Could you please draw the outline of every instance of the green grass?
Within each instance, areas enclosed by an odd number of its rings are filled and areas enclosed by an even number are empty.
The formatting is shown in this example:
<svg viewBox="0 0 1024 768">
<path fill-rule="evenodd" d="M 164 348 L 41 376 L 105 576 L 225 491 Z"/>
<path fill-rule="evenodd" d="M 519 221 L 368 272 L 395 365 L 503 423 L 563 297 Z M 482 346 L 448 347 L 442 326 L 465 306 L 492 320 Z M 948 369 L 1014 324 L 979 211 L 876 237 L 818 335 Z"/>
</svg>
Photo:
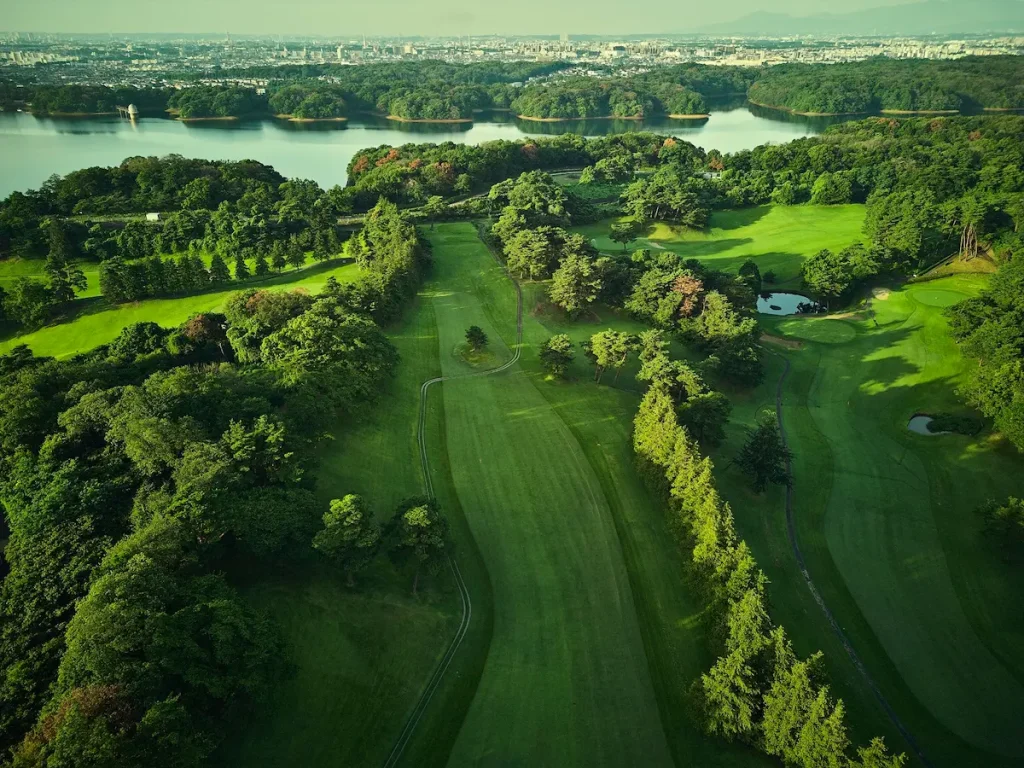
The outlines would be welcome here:
<svg viewBox="0 0 1024 768">
<path fill-rule="evenodd" d="M 947 332 L 941 308 L 978 292 L 984 278 L 955 277 L 893 290 L 888 299 L 873 301 L 874 318 L 764 318 L 766 329 L 804 341 L 802 350 L 778 349 L 793 365 L 785 388 L 784 417 L 795 460 L 794 512 L 799 540 L 815 583 L 882 691 L 935 766 L 1017 766 L 1024 755 L 1019 737 L 1019 713 L 1024 703 L 1024 620 L 1014 606 L 1024 581 L 991 551 L 972 510 L 985 499 L 1022 493 L 1021 457 L 991 435 L 926 437 L 909 433 L 905 424 L 915 412 L 963 411 L 954 391 L 968 368 Z M 774 407 L 774 389 L 783 363 L 770 356 L 767 382 L 759 390 L 739 399 L 727 443 L 716 456 L 723 491 L 734 507 L 740 528 L 770 578 L 774 615 L 788 628 L 800 652 L 824 649 L 836 692 L 847 701 L 859 741 L 878 731 L 893 745 L 902 745 L 804 586 L 786 537 L 783 493 L 776 490 L 759 497 L 750 493 L 735 468 L 727 465 L 759 411 Z"/>
<path fill-rule="evenodd" d="M 44 279 L 43 267 L 45 263 L 45 259 L 22 259 L 14 258 L 0 260 L 0 288 L 8 289 L 20 278 Z M 88 298 L 99 296 L 98 265 L 92 262 L 81 262 L 80 266 L 87 279 L 87 287 L 82 293 L 78 294 L 79 298 Z"/>
<path fill-rule="evenodd" d="M 275 290 L 305 289 L 315 293 L 322 289 L 328 277 L 333 276 L 343 283 L 358 278 L 359 272 L 357 265 L 327 262 L 299 271 L 286 272 L 262 281 L 254 281 L 237 287 L 180 298 L 152 299 L 121 305 L 111 305 L 101 298 L 76 300 L 73 307 L 74 315 L 70 320 L 49 325 L 35 331 L 0 341 L 0 355 L 17 345 L 28 344 L 36 355 L 62 357 L 90 349 L 110 341 L 126 326 L 138 322 L 154 322 L 167 327 L 177 326 L 192 315 L 201 312 L 220 310 L 231 293 L 248 288 L 265 288 Z"/>
<path fill-rule="evenodd" d="M 716 269 L 735 272 L 746 259 L 755 260 L 762 274 L 774 270 L 777 280 L 773 287 L 790 288 L 799 286 L 802 261 L 823 249 L 840 250 L 863 239 L 862 230 L 865 214 L 864 205 L 840 206 L 769 206 L 713 212 L 708 231 L 694 231 L 657 222 L 650 225 L 644 237 L 628 246 L 631 251 L 640 248 L 663 249 L 677 253 L 684 259 L 695 258 Z M 574 229 L 584 234 L 603 252 L 621 252 L 622 246 L 609 240 L 610 219 Z"/>
<path fill-rule="evenodd" d="M 19 278 L 26 277 L 41 280 L 45 279 L 44 268 L 45 258 L 29 259 L 14 259 L 0 260 L 0 288 L 8 288 Z M 78 262 L 87 280 L 87 287 L 76 296 L 80 299 L 100 297 L 99 282 L 99 265 L 96 261 L 83 261 Z M 317 264 L 311 253 L 307 252 L 304 266 L 309 267 Z M 201 257 L 208 268 L 213 255 L 202 253 Z M 255 269 L 255 259 L 248 259 L 247 263 L 251 274 Z M 181 254 L 163 254 L 160 258 L 172 260 Z M 234 272 L 234 262 L 229 262 L 229 271 Z"/>
<path fill-rule="evenodd" d="M 295 674 L 287 679 L 267 711 L 222 749 L 220 764 L 234 768 L 265 766 L 375 766 L 385 762 L 409 714 L 454 633 L 462 609 L 447 571 L 424 584 L 417 599 L 411 598 L 408 580 L 400 580 L 381 562 L 355 592 L 317 571 L 264 580 L 247 592 L 255 603 L 269 611 L 284 629 Z M 439 372 L 437 338 L 431 301 L 421 296 L 397 325 L 387 329 L 402 358 L 396 374 L 376 403 L 353 421 L 342 419 L 332 427 L 334 438 L 323 448 L 317 489 L 325 508 L 329 500 L 352 492 L 363 496 L 383 522 L 402 499 L 424 493 L 416 438 L 419 385 Z M 480 619 L 451 673 L 472 682 L 478 673 L 480 647 L 486 653 L 486 595 L 480 594 Z M 442 765 L 453 735 L 438 751 L 432 741 L 414 742 L 424 764 Z M 456 687 L 439 692 L 434 702 L 440 712 L 448 712 L 448 704 L 457 708 L 473 695 Z M 443 484 L 435 480 L 449 518 L 459 512 Z M 431 445 L 438 471 L 446 471 L 445 453 Z M 431 723 L 433 733 L 444 735 L 442 724 Z M 464 567 L 473 576 L 473 562 L 467 555 Z M 429 423 L 436 426 L 439 414 L 433 413 Z"/>
<path fill-rule="evenodd" d="M 668 765 L 671 760 L 647 663 L 630 585 L 609 504 L 579 442 L 517 364 L 501 375 L 449 381 L 442 384 L 449 464 L 456 491 L 491 578 L 494 602 L 494 630 L 479 686 L 454 745 L 449 764 Z M 491 339 L 491 349 L 504 358 L 514 337 L 515 300 L 512 285 L 492 260 L 470 224 L 441 225 L 431 233 L 435 262 L 433 282 L 443 288 L 432 298 L 440 340 L 442 370 L 447 376 L 472 370 L 450 353 L 470 324 L 480 325 Z"/>
<path fill-rule="evenodd" d="M 226 743 L 217 756 L 216 764 L 236 768 L 317 766 L 323 768 L 381 765 L 387 757 L 408 713 L 444 649 L 446 639 L 454 630 L 457 608 L 446 592 L 426 590 L 418 600 L 410 597 L 408 580 L 397 581 L 380 566 L 374 574 L 363 575 L 358 591 L 345 587 L 343 578 L 313 569 L 269 577 L 244 592 L 253 604 L 269 613 L 281 629 L 286 643 L 290 673 L 278 687 L 271 702 Z"/>
</svg>

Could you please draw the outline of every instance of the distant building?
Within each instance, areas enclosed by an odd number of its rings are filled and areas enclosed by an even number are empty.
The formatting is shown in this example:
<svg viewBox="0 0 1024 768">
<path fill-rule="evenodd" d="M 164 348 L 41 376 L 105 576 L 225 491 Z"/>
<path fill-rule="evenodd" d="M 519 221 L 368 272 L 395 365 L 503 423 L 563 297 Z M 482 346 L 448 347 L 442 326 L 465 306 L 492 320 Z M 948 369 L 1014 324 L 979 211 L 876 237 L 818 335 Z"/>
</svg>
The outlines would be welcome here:
<svg viewBox="0 0 1024 768">
<path fill-rule="evenodd" d="M 160 214 L 157 212 L 151 212 L 146 214 L 146 220 L 150 222 L 156 222 L 160 220 Z"/>
</svg>

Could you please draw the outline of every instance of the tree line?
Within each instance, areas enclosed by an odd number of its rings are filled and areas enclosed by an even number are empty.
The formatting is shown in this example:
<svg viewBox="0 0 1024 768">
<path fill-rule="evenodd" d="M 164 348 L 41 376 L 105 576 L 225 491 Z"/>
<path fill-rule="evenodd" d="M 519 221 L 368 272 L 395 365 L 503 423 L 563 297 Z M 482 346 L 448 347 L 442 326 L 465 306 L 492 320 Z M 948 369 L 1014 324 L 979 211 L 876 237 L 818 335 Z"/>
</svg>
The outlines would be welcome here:
<svg viewBox="0 0 1024 768">
<path fill-rule="evenodd" d="M 1020 450 L 1024 452 L 1024 259 L 1017 257 L 1003 263 L 992 277 L 986 289 L 980 296 L 962 301 L 947 310 L 950 332 L 964 355 L 975 362 L 967 381 L 958 391 L 966 400 L 993 421 L 996 428 Z M 1019 221 L 1024 225 L 1024 208 Z"/>
<path fill-rule="evenodd" d="M 132 102 L 147 110 L 171 109 L 184 118 L 236 117 L 284 114 L 311 119 L 340 117 L 353 112 L 375 112 L 410 119 L 442 120 L 471 118 L 475 110 L 510 109 L 526 117 L 566 119 L 705 114 L 707 98 L 745 94 L 755 103 L 809 113 L 863 113 L 881 111 L 949 111 L 1021 108 L 1024 98 L 1016 86 L 1023 74 L 1017 56 L 986 56 L 947 60 L 895 60 L 882 58 L 838 64 L 788 64 L 765 68 L 723 67 L 694 64 L 663 66 L 639 75 L 579 77 L 558 75 L 572 65 L 567 62 L 450 64 L 436 61 L 367 64 L 356 67 L 325 64 L 276 67 L 245 67 L 223 70 L 224 78 L 267 79 L 266 93 L 236 85 L 191 85 L 182 89 L 118 88 L 96 85 L 47 85 L 2 83 L 0 99 L 6 108 L 28 104 L 38 113 L 103 113 Z"/>
<path fill-rule="evenodd" d="M 817 768 L 823 765 L 856 768 L 896 768 L 906 763 L 905 755 L 889 755 L 881 738 L 877 738 L 851 756 L 843 701 L 834 699 L 825 680 L 821 652 L 804 659 L 798 658 L 783 627 L 776 625 L 769 616 L 766 578 L 757 565 L 747 545 L 736 533 L 732 511 L 715 488 L 712 463 L 700 450 L 680 416 L 680 406 L 686 404 L 687 389 L 681 387 L 664 351 L 652 344 L 640 377 L 649 384 L 635 418 L 633 447 L 645 475 L 667 497 L 669 525 L 688 557 L 690 568 L 708 603 L 709 634 L 719 656 L 712 667 L 693 684 L 692 696 L 698 703 L 706 733 L 751 745 L 794 766 Z"/>
<path fill-rule="evenodd" d="M 112 302 L 133 301 L 153 296 L 184 295 L 255 276 L 261 278 L 289 267 L 302 267 L 310 253 L 319 262 L 339 255 L 343 245 L 337 226 L 339 212 L 331 194 L 310 180 L 282 180 L 271 168 L 257 164 L 210 164 L 172 156 L 161 159 L 132 158 L 116 168 L 96 168 L 52 180 L 40 190 L 13 194 L 0 208 L 0 219 L 6 227 L 8 252 L 26 259 L 45 254 L 44 281 L 26 277 L 16 280 L 0 297 L 0 319 L 30 327 L 42 323 L 86 287 L 80 264 L 88 261 L 99 262 L 100 292 Z M 84 209 L 88 193 L 113 190 L 128 208 L 154 203 L 179 209 L 163 215 L 159 221 L 94 222 L 64 218 L 64 212 Z M 175 182 L 185 182 L 183 188 L 165 188 Z"/>
<path fill-rule="evenodd" d="M 378 113 L 410 119 L 446 120 L 470 118 L 476 109 L 507 109 L 521 84 L 533 78 L 546 76 L 568 66 L 564 63 L 494 62 L 459 65 L 431 61 L 412 63 L 373 63 L 356 67 L 323 65 L 231 68 L 220 73 L 227 79 L 268 79 L 265 93 L 249 86 L 191 84 L 181 89 L 112 87 L 100 85 L 40 85 L 29 83 L 18 89 L 11 83 L 0 83 L 0 107 L 28 106 L 39 114 L 94 114 L 114 112 L 117 107 L 135 103 L 142 111 L 157 112 L 170 110 L 183 119 L 269 116 L 281 114 L 306 119 L 330 119 L 358 112 Z"/>
<path fill-rule="evenodd" d="M 145 322 L 127 327 L 108 345 L 62 360 L 35 357 L 23 346 L 0 358 L 0 495 L 10 536 L 5 557 L 10 569 L 0 588 L 0 749 L 12 751 L 11 766 L 199 766 L 217 747 L 225 734 L 265 701 L 285 670 L 280 634 L 272 621 L 241 598 L 233 583 L 240 571 L 320 558 L 352 579 L 379 552 L 386 551 L 415 584 L 443 558 L 446 526 L 436 506 L 418 498 L 404 503 L 381 531 L 359 500 L 346 495 L 322 510 L 314 493 L 323 427 L 364 408 L 393 373 L 399 356 L 377 323 L 408 302 L 428 259 L 414 229 L 385 203 L 368 226 L 364 279 L 343 287 L 330 280 L 322 295 L 251 290 L 233 296 L 222 313 L 198 314 L 173 330 Z"/>
<path fill-rule="evenodd" d="M 789 109 L 797 112 L 834 114 L 891 111 L 921 112 L 1019 108 L 1024 107 L 1024 93 L 1012 85 L 1024 78 L 1024 65 L 1018 56 L 982 56 L 948 60 L 896 60 L 879 57 L 864 61 L 825 65 L 805 64 L 786 64 L 769 68 L 749 87 L 749 99 L 758 104 Z"/>
</svg>

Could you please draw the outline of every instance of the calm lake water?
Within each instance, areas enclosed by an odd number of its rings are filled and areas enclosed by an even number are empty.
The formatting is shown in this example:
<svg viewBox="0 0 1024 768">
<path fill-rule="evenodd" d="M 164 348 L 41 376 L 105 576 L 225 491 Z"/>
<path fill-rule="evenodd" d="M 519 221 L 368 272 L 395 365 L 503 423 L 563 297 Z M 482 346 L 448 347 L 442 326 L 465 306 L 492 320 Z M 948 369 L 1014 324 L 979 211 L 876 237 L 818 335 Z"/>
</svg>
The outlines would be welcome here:
<svg viewBox="0 0 1024 768">
<path fill-rule="evenodd" d="M 0 113 L 0 198 L 14 191 L 37 187 L 52 174 L 64 174 L 83 167 L 116 165 L 128 156 L 179 154 L 189 157 L 232 160 L 251 159 L 270 164 L 285 176 L 315 179 L 323 188 L 345 183 L 347 163 L 358 150 L 370 146 L 424 142 L 482 143 L 487 141 L 574 132 L 589 136 L 644 130 L 676 136 L 708 149 L 733 152 L 767 143 L 779 143 L 822 132 L 835 119 L 803 118 L 735 102 L 712 108 L 712 117 L 703 121 L 629 121 L 599 120 L 546 123 L 523 121 L 506 114 L 490 114 L 466 125 L 404 124 L 383 119 L 357 118 L 345 123 L 296 124 L 277 120 L 189 123 L 163 118 L 142 118 L 135 123 L 108 117 L 65 119 L 36 117 L 26 113 Z"/>
<path fill-rule="evenodd" d="M 818 306 L 810 298 L 801 294 L 779 292 L 762 294 L 757 301 L 757 312 L 762 314 L 782 316 L 799 314 L 801 305 L 808 305 L 813 308 Z"/>
</svg>

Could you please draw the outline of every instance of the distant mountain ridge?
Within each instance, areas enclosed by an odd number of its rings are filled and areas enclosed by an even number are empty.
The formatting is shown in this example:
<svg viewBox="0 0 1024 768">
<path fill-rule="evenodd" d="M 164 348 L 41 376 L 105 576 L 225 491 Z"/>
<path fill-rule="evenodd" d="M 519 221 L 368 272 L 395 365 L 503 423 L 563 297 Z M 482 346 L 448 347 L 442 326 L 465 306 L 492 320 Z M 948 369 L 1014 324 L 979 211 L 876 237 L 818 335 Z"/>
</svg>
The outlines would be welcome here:
<svg viewBox="0 0 1024 768">
<path fill-rule="evenodd" d="M 800 17 L 768 12 L 756 12 L 733 21 L 708 25 L 685 31 L 712 34 L 730 34 L 752 36 L 829 35 L 838 34 L 863 36 L 948 34 L 993 32 L 1004 33 L 1024 31 L 1024 3 L 1019 0 L 969 0 L 955 3 L 948 0 L 926 0 L 919 2 L 841 14 L 822 14 Z"/>
</svg>

